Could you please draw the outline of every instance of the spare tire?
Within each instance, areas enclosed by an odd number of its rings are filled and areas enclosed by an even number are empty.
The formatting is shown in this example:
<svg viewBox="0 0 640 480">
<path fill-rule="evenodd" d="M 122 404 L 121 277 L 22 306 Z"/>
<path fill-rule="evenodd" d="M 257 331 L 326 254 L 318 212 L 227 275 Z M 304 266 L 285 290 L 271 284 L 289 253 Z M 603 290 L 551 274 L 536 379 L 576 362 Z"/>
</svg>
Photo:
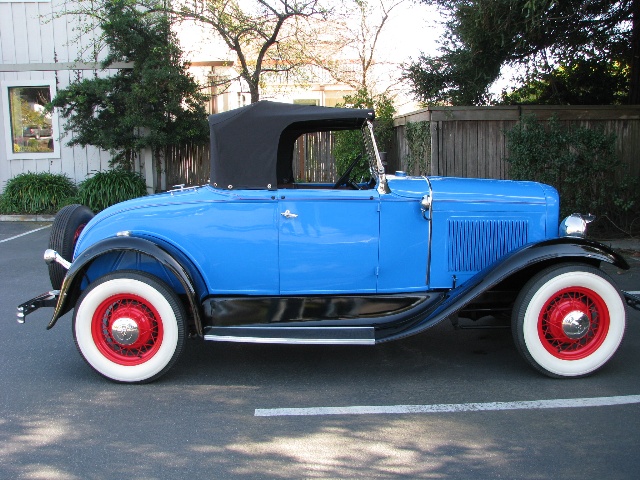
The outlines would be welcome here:
<svg viewBox="0 0 640 480">
<path fill-rule="evenodd" d="M 72 261 L 73 254 L 76 244 L 81 232 L 94 215 L 92 211 L 86 206 L 78 204 L 72 204 L 63 208 L 56 214 L 50 235 L 49 248 L 54 250 L 68 261 Z M 62 266 L 54 262 L 48 265 L 51 284 L 54 290 L 59 290 L 67 271 Z"/>
</svg>

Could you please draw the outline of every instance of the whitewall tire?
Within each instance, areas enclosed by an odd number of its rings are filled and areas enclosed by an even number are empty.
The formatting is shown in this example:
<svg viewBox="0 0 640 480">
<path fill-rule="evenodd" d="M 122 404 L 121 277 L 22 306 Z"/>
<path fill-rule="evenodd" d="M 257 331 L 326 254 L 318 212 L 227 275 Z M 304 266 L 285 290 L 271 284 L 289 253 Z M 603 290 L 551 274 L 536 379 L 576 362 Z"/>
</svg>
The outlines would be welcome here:
<svg viewBox="0 0 640 480">
<path fill-rule="evenodd" d="M 92 368 L 105 377 L 118 382 L 139 383 L 151 381 L 162 375 L 176 362 L 185 345 L 186 315 L 178 297 L 168 286 L 156 278 L 143 272 L 122 271 L 108 274 L 95 281 L 83 292 L 76 305 L 72 325 L 75 342 L 82 356 Z"/>
<path fill-rule="evenodd" d="M 623 339 L 626 328 L 626 309 L 624 301 L 618 289 L 607 275 L 599 269 L 584 264 L 567 264 L 548 268 L 534 276 L 525 286 L 516 300 L 512 318 L 512 330 L 516 346 L 520 353 L 534 368 L 551 377 L 579 377 L 591 374 L 600 368 L 615 354 Z"/>
</svg>

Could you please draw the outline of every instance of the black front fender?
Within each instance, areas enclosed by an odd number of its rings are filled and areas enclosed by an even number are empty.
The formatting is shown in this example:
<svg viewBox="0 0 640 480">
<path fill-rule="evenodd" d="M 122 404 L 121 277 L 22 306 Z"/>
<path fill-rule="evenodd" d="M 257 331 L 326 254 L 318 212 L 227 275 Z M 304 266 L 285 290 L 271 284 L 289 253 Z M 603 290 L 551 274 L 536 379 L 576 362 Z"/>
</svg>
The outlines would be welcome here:
<svg viewBox="0 0 640 480">
<path fill-rule="evenodd" d="M 197 297 L 193 275 L 166 249 L 150 240 L 138 237 L 120 236 L 105 239 L 93 245 L 80 254 L 74 261 L 68 271 L 61 286 L 60 292 L 53 316 L 46 329 L 53 327 L 59 318 L 74 307 L 70 304 L 69 299 L 75 296 L 79 290 L 84 273 L 95 259 L 106 254 L 116 252 L 133 252 L 142 254 L 153 258 L 174 274 L 185 290 L 196 326 L 197 334 L 202 335 L 201 309 Z"/>
<path fill-rule="evenodd" d="M 506 279 L 518 272 L 539 263 L 546 262 L 565 262 L 574 261 L 595 264 L 606 262 L 625 270 L 629 269 L 629 265 L 624 258 L 608 247 L 599 243 L 583 239 L 571 237 L 561 237 L 545 241 L 526 245 L 503 257 L 492 265 L 479 272 L 466 282 L 458 287 L 453 289 L 445 294 L 442 301 L 424 317 L 415 319 L 404 324 L 402 329 L 386 332 L 376 338 L 376 342 L 381 342 L 398 339 L 419 333 L 437 324 L 441 321 L 455 314 L 468 305 L 482 294 Z"/>
</svg>

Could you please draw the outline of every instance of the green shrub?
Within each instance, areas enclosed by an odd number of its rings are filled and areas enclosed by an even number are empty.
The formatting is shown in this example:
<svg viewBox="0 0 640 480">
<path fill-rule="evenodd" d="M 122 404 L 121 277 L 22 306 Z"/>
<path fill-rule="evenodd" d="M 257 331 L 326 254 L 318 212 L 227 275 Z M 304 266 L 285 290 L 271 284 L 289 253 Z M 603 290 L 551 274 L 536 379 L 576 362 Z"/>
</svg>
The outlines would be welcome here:
<svg viewBox="0 0 640 480">
<path fill-rule="evenodd" d="M 374 133 L 379 152 L 387 152 L 391 147 L 394 132 L 393 123 L 393 117 L 395 110 L 392 100 L 384 95 L 373 96 L 365 89 L 361 89 L 354 95 L 348 95 L 344 97 L 345 104 L 337 106 L 352 108 L 364 108 L 375 109 L 376 118 L 374 124 Z M 362 158 L 352 172 L 351 178 L 368 180 L 371 176 L 368 158 L 365 154 L 362 133 L 357 130 L 336 131 L 333 153 L 336 160 L 336 168 L 338 177 L 345 172 L 349 165 L 356 159 L 359 154 L 363 154 Z"/>
<path fill-rule="evenodd" d="M 430 122 L 426 121 L 419 121 L 417 122 L 408 122 L 405 127 L 406 140 L 408 145 L 409 153 L 405 158 L 406 166 L 406 170 L 409 174 L 420 175 L 426 175 L 430 174 L 431 164 L 431 143 Z"/>
<path fill-rule="evenodd" d="M 64 205 L 69 197 L 73 197 L 78 193 L 75 185 L 65 174 L 52 174 L 47 172 L 35 173 L 29 172 L 15 176 L 7 182 L 0 203 L 0 212 L 7 214 L 54 214 Z"/>
<path fill-rule="evenodd" d="M 630 230 L 634 223 L 633 218 L 639 214 L 640 192 L 638 179 L 625 176 L 615 152 L 616 135 L 606 133 L 601 129 L 592 129 L 578 125 L 564 126 L 553 116 L 547 124 L 540 122 L 532 115 L 524 117 L 512 130 L 506 132 L 509 157 L 505 159 L 509 164 L 510 177 L 517 180 L 533 180 L 554 186 L 559 191 L 561 202 L 561 216 L 577 213 L 592 213 L 599 217 L 606 217 L 621 230 Z"/>
<path fill-rule="evenodd" d="M 364 153 L 364 145 L 361 131 L 356 130 L 335 131 L 335 142 L 333 152 L 336 162 L 336 179 L 341 176 L 358 156 L 362 154 L 362 157 L 352 171 L 351 177 L 358 181 L 362 178 L 370 178 L 371 174 L 367 157 Z"/>
<path fill-rule="evenodd" d="M 97 172 L 91 177 L 83 181 L 79 186 L 78 195 L 79 203 L 87 206 L 95 212 L 97 212 L 117 203 L 134 198 L 146 195 L 147 191 L 145 182 L 141 175 L 137 173 L 119 168 L 116 168 L 112 170 Z"/>
</svg>

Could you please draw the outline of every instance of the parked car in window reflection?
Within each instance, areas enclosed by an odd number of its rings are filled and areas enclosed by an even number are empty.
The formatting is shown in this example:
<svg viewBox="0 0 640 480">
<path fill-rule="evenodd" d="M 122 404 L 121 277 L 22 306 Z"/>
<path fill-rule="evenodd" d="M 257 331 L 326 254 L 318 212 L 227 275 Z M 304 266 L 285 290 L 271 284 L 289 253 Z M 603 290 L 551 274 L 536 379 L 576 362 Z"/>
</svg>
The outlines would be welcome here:
<svg viewBox="0 0 640 480">
<path fill-rule="evenodd" d="M 23 132 L 23 137 L 32 137 L 38 139 L 45 137 L 50 137 L 52 134 L 52 130 L 51 126 L 43 126 L 39 127 L 39 126 L 32 125 L 30 126 L 24 127 Z"/>
</svg>

